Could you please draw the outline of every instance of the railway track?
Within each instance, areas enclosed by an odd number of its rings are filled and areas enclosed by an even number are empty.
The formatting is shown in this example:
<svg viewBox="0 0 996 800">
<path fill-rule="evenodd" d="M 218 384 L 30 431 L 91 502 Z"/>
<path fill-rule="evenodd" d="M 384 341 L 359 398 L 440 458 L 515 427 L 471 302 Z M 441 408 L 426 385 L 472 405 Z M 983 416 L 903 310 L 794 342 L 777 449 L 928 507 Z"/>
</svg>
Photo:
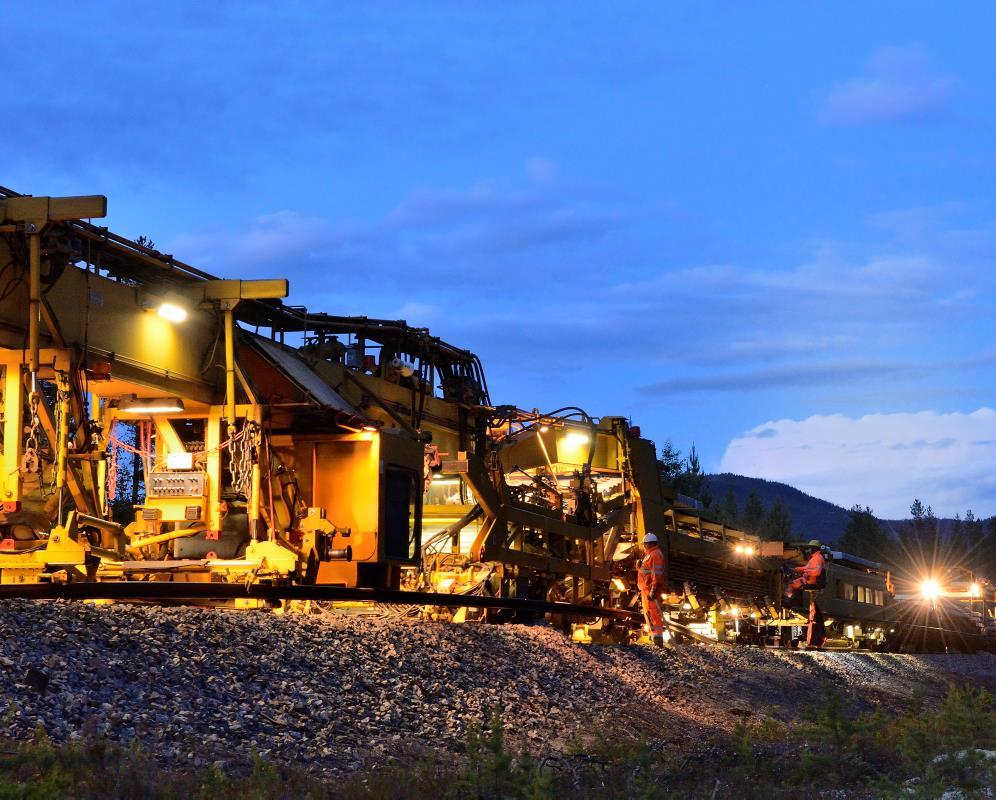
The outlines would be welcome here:
<svg viewBox="0 0 996 800">
<path fill-rule="evenodd" d="M 122 582 L 84 582 L 60 584 L 14 584 L 0 585 L 0 599 L 57 600 L 87 601 L 96 600 L 160 603 L 182 603 L 196 601 L 262 600 L 269 601 L 367 602 L 392 606 L 412 606 L 501 610 L 533 615 L 557 615 L 570 618 L 593 619 L 610 619 L 639 624 L 644 622 L 643 613 L 633 610 L 580 604 L 522 599 L 381 589 L 353 588 L 308 585 L 282 586 L 253 584 L 211 583 L 173 583 L 146 581 Z M 675 621 L 668 621 L 668 627 L 675 633 L 698 642 L 716 645 L 717 641 L 702 635 Z"/>
<path fill-rule="evenodd" d="M 171 604 L 195 602 L 250 600 L 268 601 L 368 602 L 379 605 L 410 608 L 414 606 L 500 610 L 540 616 L 549 614 L 578 619 L 609 619 L 638 624 L 645 622 L 642 613 L 633 610 L 562 602 L 552 602 L 524 599 L 395 590 L 306 585 L 281 586 L 256 584 L 212 583 L 173 583 L 149 581 L 125 581 L 121 582 L 83 582 L 59 584 L 41 583 L 0 585 L 0 601 L 8 599 L 82 601 L 93 600 Z M 991 640 L 985 636 L 956 631 L 948 628 L 905 623 L 901 626 L 910 631 L 916 630 L 951 634 L 977 643 L 982 651 L 991 647 Z M 667 624 L 671 632 L 697 642 L 719 646 L 729 644 L 704 636 L 680 623 L 670 620 Z"/>
<path fill-rule="evenodd" d="M 155 602 L 216 601 L 247 599 L 269 601 L 363 601 L 380 604 L 432 606 L 451 608 L 471 608 L 509 611 L 530 614 L 551 614 L 577 618 L 605 618 L 631 622 L 644 620 L 642 614 L 631 610 L 579 604 L 522 599 L 395 590 L 303 585 L 287 586 L 223 583 L 174 583 L 146 581 L 88 582 L 57 584 L 14 584 L 0 585 L 0 599 L 146 601 Z"/>
</svg>

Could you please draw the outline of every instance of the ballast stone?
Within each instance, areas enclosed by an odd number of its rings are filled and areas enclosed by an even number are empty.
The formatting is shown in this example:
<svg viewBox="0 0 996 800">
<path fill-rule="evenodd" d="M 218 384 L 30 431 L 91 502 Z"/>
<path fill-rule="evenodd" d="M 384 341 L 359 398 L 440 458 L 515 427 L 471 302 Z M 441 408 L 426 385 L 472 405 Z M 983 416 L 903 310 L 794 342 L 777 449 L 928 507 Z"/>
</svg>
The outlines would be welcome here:
<svg viewBox="0 0 996 800">
<path fill-rule="evenodd" d="M 305 616 L 116 604 L 101 606 L 63 602 L 4 601 L 0 617 L 0 701 L 10 715 L 9 735 L 28 739 L 40 724 L 57 743 L 100 733 L 125 745 L 134 739 L 164 764 L 183 755 L 195 766 L 245 763 L 253 749 L 268 758 L 332 774 L 383 763 L 384 756 L 404 758 L 418 746 L 459 753 L 470 725 L 488 726 L 492 714 L 498 713 L 513 744 L 528 742 L 532 748 L 563 747 L 577 734 L 621 727 L 644 735 L 655 746 L 690 746 L 731 728 L 752 709 L 790 716 L 801 701 L 811 699 L 812 687 L 828 680 L 871 705 L 903 703 L 916 688 L 941 695 L 954 674 L 996 689 L 996 660 L 989 656 L 926 657 L 825 653 L 809 654 L 689 645 L 662 652 L 640 647 L 578 646 L 549 626 L 501 626 L 426 624 L 398 618 L 357 618 L 332 614 Z M 22 678 L 30 668 L 46 675 L 48 692 L 33 691 Z"/>
</svg>

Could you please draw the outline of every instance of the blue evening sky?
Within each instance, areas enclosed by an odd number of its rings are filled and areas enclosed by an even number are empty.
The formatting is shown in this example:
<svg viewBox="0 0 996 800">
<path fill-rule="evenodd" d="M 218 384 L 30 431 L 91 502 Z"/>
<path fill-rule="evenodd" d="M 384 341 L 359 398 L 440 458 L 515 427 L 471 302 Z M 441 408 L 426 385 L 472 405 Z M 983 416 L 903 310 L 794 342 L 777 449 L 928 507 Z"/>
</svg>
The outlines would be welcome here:
<svg viewBox="0 0 996 800">
<path fill-rule="evenodd" d="M 290 277 L 293 302 L 329 312 L 404 318 L 482 355 L 495 401 L 545 409 L 577 403 L 596 415 L 627 414 L 659 443 L 669 436 L 684 451 L 694 441 L 706 467 L 785 480 L 841 504 L 866 503 L 883 515 L 900 515 L 916 495 L 942 513 L 996 514 L 994 263 L 996 259 L 996 78 L 992 4 L 874 3 L 452 3 L 58 2 L 4 9 L 0 61 L 8 86 L 0 183 L 33 194 L 106 193 L 109 226 L 125 235 L 145 234 L 174 255 L 224 277 Z"/>
</svg>

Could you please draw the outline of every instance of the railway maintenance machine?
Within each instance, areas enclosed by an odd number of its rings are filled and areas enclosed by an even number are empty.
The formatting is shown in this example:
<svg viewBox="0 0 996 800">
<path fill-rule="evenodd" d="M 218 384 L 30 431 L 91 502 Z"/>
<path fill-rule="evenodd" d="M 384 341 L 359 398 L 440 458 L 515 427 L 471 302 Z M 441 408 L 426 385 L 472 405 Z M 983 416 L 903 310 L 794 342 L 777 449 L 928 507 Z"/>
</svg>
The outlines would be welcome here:
<svg viewBox="0 0 996 800">
<path fill-rule="evenodd" d="M 543 411 L 493 403 L 477 356 L 401 321 L 335 316 L 285 304 L 287 280 L 224 280 L 91 223 L 107 214 L 105 197 L 31 197 L 0 189 L 0 361 L 3 391 L 0 583 L 106 581 L 227 582 L 415 589 L 638 608 L 633 576 L 639 538 L 649 530 L 661 535 L 668 561 L 669 599 L 677 615 L 714 637 L 737 629 L 741 611 L 748 620 L 779 614 L 781 550 L 713 521 L 661 487 L 654 445 L 623 417 L 593 418 L 579 407 Z"/>
<path fill-rule="evenodd" d="M 3 370 L 3 510 L 0 573 L 2 583 L 107 580 L 315 582 L 387 584 L 397 580 L 399 566 L 418 562 L 418 510 L 425 450 L 417 435 L 403 429 L 388 431 L 334 388 L 334 379 L 309 366 L 294 349 L 251 332 L 250 326 L 296 314 L 277 301 L 288 293 L 287 280 L 219 280 L 161 253 L 83 221 L 105 215 L 105 197 L 23 197 L 6 191 L 0 201 L 0 360 Z M 124 485 L 144 487 L 132 519 L 114 520 Z"/>
</svg>

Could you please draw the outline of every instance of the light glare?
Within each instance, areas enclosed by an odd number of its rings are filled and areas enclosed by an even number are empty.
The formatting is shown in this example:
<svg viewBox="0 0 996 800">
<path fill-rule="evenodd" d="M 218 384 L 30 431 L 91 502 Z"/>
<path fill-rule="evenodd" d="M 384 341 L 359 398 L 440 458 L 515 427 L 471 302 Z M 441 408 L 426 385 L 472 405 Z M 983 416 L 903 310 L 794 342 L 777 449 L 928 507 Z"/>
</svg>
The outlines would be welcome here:
<svg viewBox="0 0 996 800">
<path fill-rule="evenodd" d="M 184 404 L 180 398 L 145 398 L 141 399 L 132 396 L 121 399 L 118 404 L 119 411 L 123 413 L 151 415 L 159 414 L 176 413 L 184 411 Z"/>
<path fill-rule="evenodd" d="M 940 593 L 940 587 L 936 580 L 932 579 L 929 579 L 922 582 L 921 587 L 921 592 L 925 599 L 932 600 L 936 599 Z"/>
<path fill-rule="evenodd" d="M 158 308 L 158 314 L 163 318 L 174 323 L 182 323 L 187 317 L 187 311 L 181 307 L 170 303 L 164 302 Z"/>
</svg>

